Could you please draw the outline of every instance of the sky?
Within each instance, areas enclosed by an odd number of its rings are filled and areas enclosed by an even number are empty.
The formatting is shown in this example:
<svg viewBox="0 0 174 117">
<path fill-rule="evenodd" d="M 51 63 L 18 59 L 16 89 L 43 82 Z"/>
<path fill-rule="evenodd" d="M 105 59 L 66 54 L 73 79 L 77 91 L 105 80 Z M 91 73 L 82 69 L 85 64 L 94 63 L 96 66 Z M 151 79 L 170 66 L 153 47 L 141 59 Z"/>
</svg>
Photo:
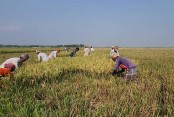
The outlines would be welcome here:
<svg viewBox="0 0 174 117">
<path fill-rule="evenodd" d="M 174 47 L 174 0 L 0 0 L 0 44 L 11 45 L 56 45 L 79 44 L 83 44 L 92 46 L 97 47 L 106 47 L 114 45 L 121 47 Z"/>
</svg>

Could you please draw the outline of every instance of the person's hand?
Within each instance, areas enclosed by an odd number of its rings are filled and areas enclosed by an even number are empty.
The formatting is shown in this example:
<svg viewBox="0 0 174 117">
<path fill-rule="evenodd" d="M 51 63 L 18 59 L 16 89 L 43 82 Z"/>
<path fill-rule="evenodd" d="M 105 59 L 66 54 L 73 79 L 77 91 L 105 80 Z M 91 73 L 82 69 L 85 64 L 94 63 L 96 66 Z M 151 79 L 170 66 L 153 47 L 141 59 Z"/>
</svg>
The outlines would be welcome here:
<svg viewBox="0 0 174 117">
<path fill-rule="evenodd" d="M 117 71 L 113 70 L 112 74 L 114 77 L 117 73 Z"/>
</svg>

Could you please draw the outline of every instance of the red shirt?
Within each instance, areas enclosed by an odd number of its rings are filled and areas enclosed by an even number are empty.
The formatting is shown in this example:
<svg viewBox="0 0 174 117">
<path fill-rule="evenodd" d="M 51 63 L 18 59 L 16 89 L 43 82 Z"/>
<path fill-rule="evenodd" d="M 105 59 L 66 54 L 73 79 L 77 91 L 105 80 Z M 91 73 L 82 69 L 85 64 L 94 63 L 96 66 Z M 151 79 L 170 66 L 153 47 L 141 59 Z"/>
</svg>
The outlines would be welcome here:
<svg viewBox="0 0 174 117">
<path fill-rule="evenodd" d="M 11 73 L 10 70 L 7 68 L 0 68 L 0 76 L 4 77 L 11 76 L 13 75 L 12 71 Z"/>
<path fill-rule="evenodd" d="M 122 64 L 121 63 L 119 67 L 123 69 L 128 69 L 128 67 Z"/>
</svg>

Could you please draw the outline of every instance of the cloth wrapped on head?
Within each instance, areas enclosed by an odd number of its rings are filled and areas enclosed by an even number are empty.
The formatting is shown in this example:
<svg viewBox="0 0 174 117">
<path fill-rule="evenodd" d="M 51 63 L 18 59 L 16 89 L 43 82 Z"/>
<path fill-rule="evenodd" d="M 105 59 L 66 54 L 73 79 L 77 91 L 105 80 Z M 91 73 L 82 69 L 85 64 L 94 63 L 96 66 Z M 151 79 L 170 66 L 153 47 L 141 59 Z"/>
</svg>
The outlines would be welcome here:
<svg viewBox="0 0 174 117">
<path fill-rule="evenodd" d="M 20 60 L 23 62 L 26 61 L 29 57 L 29 55 L 27 54 L 23 54 L 20 56 Z"/>
</svg>

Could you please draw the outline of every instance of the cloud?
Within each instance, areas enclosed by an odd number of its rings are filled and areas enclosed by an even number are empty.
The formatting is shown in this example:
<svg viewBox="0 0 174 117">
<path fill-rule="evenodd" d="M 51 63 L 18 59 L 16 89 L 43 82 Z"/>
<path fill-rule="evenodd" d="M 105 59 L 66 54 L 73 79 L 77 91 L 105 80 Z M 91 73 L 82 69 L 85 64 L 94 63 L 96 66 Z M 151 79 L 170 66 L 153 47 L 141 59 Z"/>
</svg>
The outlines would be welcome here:
<svg viewBox="0 0 174 117">
<path fill-rule="evenodd" d="M 22 30 L 20 26 L 3 26 L 5 27 L 0 27 L 0 32 L 21 32 Z"/>
</svg>

